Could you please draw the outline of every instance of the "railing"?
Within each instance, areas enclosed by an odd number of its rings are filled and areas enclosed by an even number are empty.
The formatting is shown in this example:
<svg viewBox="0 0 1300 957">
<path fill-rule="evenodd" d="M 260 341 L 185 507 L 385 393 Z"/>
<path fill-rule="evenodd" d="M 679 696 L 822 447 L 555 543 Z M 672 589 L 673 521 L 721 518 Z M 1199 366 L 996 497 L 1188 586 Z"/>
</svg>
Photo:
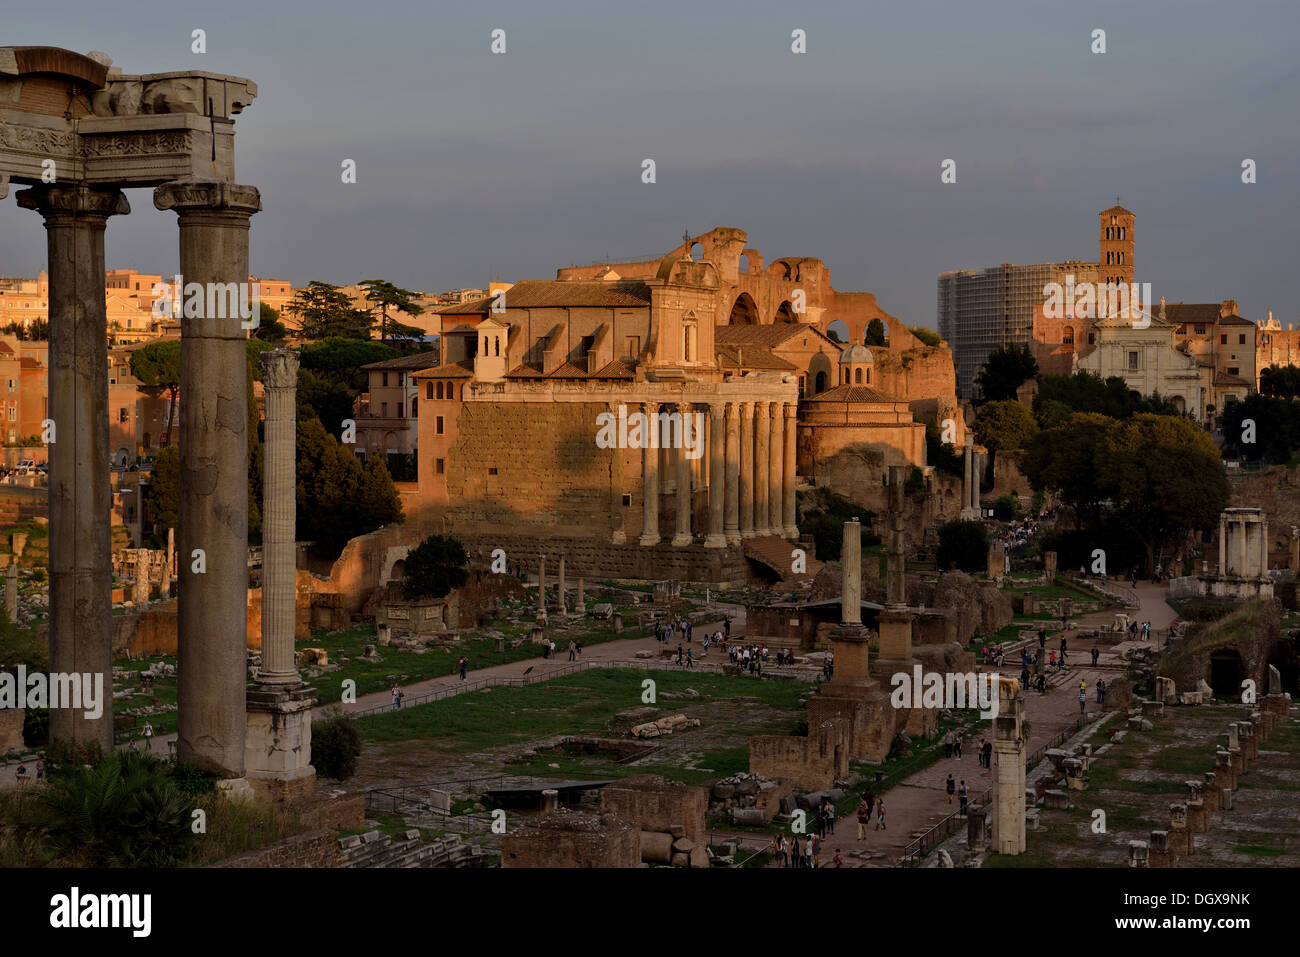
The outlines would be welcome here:
<svg viewBox="0 0 1300 957">
<path fill-rule="evenodd" d="M 896 866 L 912 865 L 960 827 L 960 822 L 967 820 L 960 809 L 949 814 L 922 834 L 908 843 Z M 992 787 L 987 787 L 979 796 L 976 803 L 987 804 L 992 794 Z"/>
<path fill-rule="evenodd" d="M 1030 770 L 1045 758 L 1045 752 L 1050 749 L 1055 748 L 1072 736 L 1087 723 L 1085 716 L 1079 716 L 1068 726 L 1055 734 L 1047 743 L 1030 754 L 1026 760 L 1026 770 Z"/>
</svg>

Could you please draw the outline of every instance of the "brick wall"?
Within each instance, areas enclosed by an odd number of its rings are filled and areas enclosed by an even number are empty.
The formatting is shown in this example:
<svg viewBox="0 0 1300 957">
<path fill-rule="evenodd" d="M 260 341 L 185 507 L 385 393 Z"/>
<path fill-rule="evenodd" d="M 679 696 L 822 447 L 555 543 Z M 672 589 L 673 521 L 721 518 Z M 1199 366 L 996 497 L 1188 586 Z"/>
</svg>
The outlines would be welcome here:
<svg viewBox="0 0 1300 957">
<path fill-rule="evenodd" d="M 668 831 L 675 826 L 683 827 L 687 838 L 698 843 L 706 839 L 705 815 L 708 805 L 708 790 L 702 787 L 692 787 L 676 782 L 666 782 L 662 777 L 645 775 L 631 777 L 602 789 L 602 807 L 616 815 L 620 819 L 638 825 L 641 831 Z"/>
</svg>

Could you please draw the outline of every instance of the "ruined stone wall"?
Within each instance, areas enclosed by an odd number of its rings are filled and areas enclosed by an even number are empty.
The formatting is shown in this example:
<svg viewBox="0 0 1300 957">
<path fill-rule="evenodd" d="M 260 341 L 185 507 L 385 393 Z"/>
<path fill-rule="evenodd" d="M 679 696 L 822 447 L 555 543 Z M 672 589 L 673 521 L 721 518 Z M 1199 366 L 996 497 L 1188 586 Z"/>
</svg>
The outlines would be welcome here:
<svg viewBox="0 0 1300 957">
<path fill-rule="evenodd" d="M 637 825 L 640 830 L 671 832 L 676 826 L 684 829 L 686 838 L 698 843 L 704 842 L 707 837 L 705 817 L 708 806 L 708 792 L 706 788 L 689 786 L 676 782 L 667 782 L 662 777 L 643 775 L 630 777 L 602 789 L 602 807 L 616 815 L 619 819 Z"/>
<path fill-rule="evenodd" d="M 1018 450 L 998 451 L 994 456 L 994 469 L 995 475 L 993 489 L 986 494 L 994 498 L 1009 494 L 1013 494 L 1019 497 L 1023 506 L 1027 507 L 1032 501 L 1034 491 L 1020 467 L 1025 452 Z"/>
<path fill-rule="evenodd" d="M 1275 466 L 1261 473 L 1242 476 L 1231 481 L 1229 508 L 1255 507 L 1262 508 L 1269 525 L 1269 567 L 1288 567 L 1290 560 L 1290 538 L 1292 526 L 1300 527 L 1300 469 Z M 1212 544 L 1206 555 L 1213 564 L 1217 562 L 1217 544 Z"/>
<path fill-rule="evenodd" d="M 836 779 L 845 776 L 848 770 L 848 743 L 849 727 L 842 721 L 831 719 L 812 729 L 807 736 L 757 736 L 749 738 L 750 752 L 750 772 L 764 777 L 788 781 L 796 788 L 802 790 L 818 790 L 832 787 Z"/>
<path fill-rule="evenodd" d="M 337 831 L 331 828 L 318 828 L 280 841 L 266 847 L 229 858 L 211 866 L 221 868 L 336 868 L 340 866 L 340 854 Z"/>
<path fill-rule="evenodd" d="M 562 809 L 537 820 L 516 826 L 502 838 L 501 868 L 636 868 L 641 863 L 641 832 L 638 828 L 609 814 L 599 816 Z"/>
<path fill-rule="evenodd" d="M 459 423 L 460 435 L 448 462 L 449 526 L 459 534 L 526 525 L 555 534 L 609 534 L 609 484 L 611 451 L 596 447 L 597 416 L 607 410 L 605 403 L 535 403 L 469 402 L 464 406 Z"/>
</svg>

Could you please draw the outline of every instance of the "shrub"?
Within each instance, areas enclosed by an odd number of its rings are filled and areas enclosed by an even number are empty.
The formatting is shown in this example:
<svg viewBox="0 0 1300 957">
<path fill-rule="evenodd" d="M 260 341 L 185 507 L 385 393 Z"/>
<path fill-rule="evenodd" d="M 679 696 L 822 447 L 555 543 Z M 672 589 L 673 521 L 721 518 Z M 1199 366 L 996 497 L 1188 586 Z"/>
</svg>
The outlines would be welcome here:
<svg viewBox="0 0 1300 957">
<path fill-rule="evenodd" d="M 334 711 L 324 721 L 314 724 L 312 732 L 312 760 L 318 774 L 333 779 L 343 781 L 356 773 L 361 746 L 361 737 L 352 720 L 340 712 Z"/>
<path fill-rule="evenodd" d="M 939 536 L 938 565 L 941 572 L 954 567 L 969 573 L 979 572 L 986 569 L 989 544 L 989 537 L 981 521 L 957 521 L 946 522 L 940 529 Z"/>
</svg>

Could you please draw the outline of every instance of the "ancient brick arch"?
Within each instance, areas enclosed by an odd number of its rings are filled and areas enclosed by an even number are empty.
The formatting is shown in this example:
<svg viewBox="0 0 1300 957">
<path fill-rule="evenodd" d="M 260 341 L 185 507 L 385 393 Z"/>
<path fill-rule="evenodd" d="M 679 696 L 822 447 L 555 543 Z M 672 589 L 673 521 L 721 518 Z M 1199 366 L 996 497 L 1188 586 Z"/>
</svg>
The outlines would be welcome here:
<svg viewBox="0 0 1300 957">
<path fill-rule="evenodd" d="M 758 306 L 748 292 L 742 292 L 735 300 L 729 312 L 728 325 L 756 325 L 761 323 L 761 316 Z"/>
</svg>

